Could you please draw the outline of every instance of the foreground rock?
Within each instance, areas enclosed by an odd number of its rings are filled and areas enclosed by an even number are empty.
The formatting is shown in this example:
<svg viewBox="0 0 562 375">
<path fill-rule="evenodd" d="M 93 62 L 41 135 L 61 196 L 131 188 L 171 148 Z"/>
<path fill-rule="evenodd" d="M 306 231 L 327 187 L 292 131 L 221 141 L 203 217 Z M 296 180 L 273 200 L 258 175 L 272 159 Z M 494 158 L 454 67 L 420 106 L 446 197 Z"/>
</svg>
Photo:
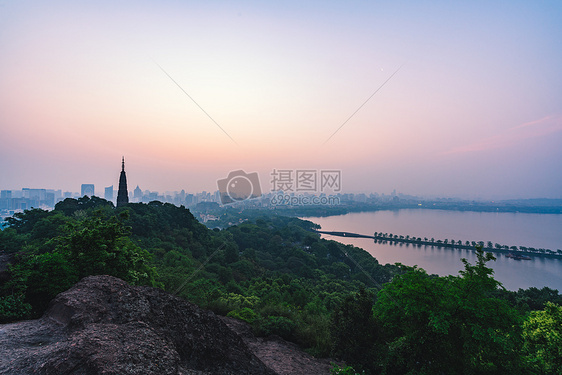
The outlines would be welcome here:
<svg viewBox="0 0 562 375">
<path fill-rule="evenodd" d="M 289 372 L 281 370 L 282 356 L 273 361 L 266 354 L 263 361 L 256 355 L 247 343 L 255 343 L 243 325 L 234 325 L 246 333 L 242 336 L 213 313 L 155 288 L 131 286 L 120 279 L 108 276 L 92 276 L 84 279 L 67 291 L 57 296 L 41 319 L 4 325 L 0 325 L 0 374 L 169 374 L 283 374 L 300 373 L 317 374 L 329 372 L 327 362 L 316 361 L 283 340 L 276 341 L 276 348 L 285 346 L 291 352 L 299 353 L 299 362 L 306 358 L 302 364 L 291 358 L 285 358 Z"/>
<path fill-rule="evenodd" d="M 251 326 L 242 321 L 233 318 L 225 317 L 220 318 L 232 329 L 237 332 L 253 353 L 272 370 L 279 375 L 325 375 L 330 373 L 332 359 L 318 359 L 302 351 L 296 344 L 288 342 L 278 336 L 274 335 L 267 337 L 255 337 L 252 332 Z M 333 361 L 340 365 L 344 365 L 341 362 Z"/>
</svg>

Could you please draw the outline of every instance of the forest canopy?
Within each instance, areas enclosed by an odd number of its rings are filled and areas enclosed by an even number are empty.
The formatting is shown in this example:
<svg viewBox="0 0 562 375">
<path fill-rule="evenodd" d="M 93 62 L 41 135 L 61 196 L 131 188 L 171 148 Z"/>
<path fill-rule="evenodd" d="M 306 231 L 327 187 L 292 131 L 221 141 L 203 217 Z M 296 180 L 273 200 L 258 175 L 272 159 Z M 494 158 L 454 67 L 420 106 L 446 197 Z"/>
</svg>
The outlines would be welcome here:
<svg viewBox="0 0 562 375">
<path fill-rule="evenodd" d="M 521 373 L 560 374 L 561 298 L 557 290 L 532 288 L 515 292 L 506 291 L 494 278 L 489 264 L 495 257 L 480 250 L 476 264 L 464 263 L 458 275 L 442 277 L 428 274 L 422 269 L 400 265 L 382 265 L 364 250 L 321 238 L 311 230 L 317 226 L 309 221 L 262 213 L 236 217 L 237 224 L 224 229 L 209 229 L 197 221 L 188 209 L 158 202 L 131 204 L 118 208 L 102 198 L 83 198 L 60 201 L 52 211 L 31 209 L 7 219 L 8 226 L 0 232 L 0 255 L 9 261 L 8 269 L 0 273 L 0 323 L 37 317 L 44 312 L 52 298 L 87 275 L 111 274 L 133 284 L 159 287 L 216 312 L 246 321 L 258 335 L 276 334 L 295 342 L 316 356 L 331 356 L 344 361 L 358 371 L 375 374 L 472 374 Z"/>
</svg>

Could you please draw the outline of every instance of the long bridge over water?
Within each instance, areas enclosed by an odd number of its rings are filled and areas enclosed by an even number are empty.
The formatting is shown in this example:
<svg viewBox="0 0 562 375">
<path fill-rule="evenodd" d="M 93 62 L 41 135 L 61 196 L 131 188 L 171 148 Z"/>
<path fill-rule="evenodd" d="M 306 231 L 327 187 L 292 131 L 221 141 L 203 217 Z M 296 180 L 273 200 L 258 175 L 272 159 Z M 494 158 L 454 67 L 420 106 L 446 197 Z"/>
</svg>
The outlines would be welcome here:
<svg viewBox="0 0 562 375">
<path fill-rule="evenodd" d="M 385 241 L 399 243 L 404 243 L 422 246 L 428 246 L 459 249 L 472 250 L 476 250 L 476 246 L 472 245 L 464 245 L 456 243 L 446 243 L 440 240 L 436 240 L 432 241 L 428 240 L 423 240 L 415 238 L 409 238 L 380 235 L 366 235 L 349 232 L 339 231 L 331 231 L 313 230 L 317 233 L 350 238 L 369 238 L 380 241 Z M 529 259 L 520 256 L 536 256 L 560 259 L 562 259 L 562 254 L 558 253 L 546 253 L 530 251 L 509 249 L 493 247 L 486 247 L 482 246 L 482 249 L 487 252 L 490 252 L 506 254 L 516 254 L 515 259 Z"/>
</svg>

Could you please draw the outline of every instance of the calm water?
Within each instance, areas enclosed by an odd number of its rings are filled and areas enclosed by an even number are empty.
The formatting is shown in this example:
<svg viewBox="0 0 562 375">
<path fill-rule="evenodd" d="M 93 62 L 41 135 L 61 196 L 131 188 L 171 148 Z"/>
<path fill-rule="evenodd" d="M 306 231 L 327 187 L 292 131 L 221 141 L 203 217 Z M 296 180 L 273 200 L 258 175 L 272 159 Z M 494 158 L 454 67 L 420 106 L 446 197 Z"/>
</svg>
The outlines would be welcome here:
<svg viewBox="0 0 562 375">
<path fill-rule="evenodd" d="M 430 238 L 469 241 L 490 241 L 504 245 L 512 245 L 551 249 L 555 251 L 562 248 L 562 215 L 551 215 L 512 213 L 488 213 L 416 209 L 357 213 L 327 217 L 311 217 L 306 219 L 321 225 L 323 230 L 346 231 L 370 235 L 379 232 Z M 477 260 L 473 251 L 446 249 L 424 246 L 419 247 L 409 244 L 376 244 L 372 239 L 348 238 L 322 235 L 326 238 L 363 248 L 371 254 L 382 264 L 399 262 L 409 266 L 417 265 L 428 272 L 441 275 L 456 275 L 463 267 L 460 258 L 467 258 L 472 264 Z M 495 276 L 507 289 L 514 290 L 521 288 L 548 286 L 562 291 L 562 260 L 535 257 L 531 260 L 519 261 L 507 258 L 502 254 L 495 254 L 497 260 L 489 265 L 495 270 Z"/>
</svg>

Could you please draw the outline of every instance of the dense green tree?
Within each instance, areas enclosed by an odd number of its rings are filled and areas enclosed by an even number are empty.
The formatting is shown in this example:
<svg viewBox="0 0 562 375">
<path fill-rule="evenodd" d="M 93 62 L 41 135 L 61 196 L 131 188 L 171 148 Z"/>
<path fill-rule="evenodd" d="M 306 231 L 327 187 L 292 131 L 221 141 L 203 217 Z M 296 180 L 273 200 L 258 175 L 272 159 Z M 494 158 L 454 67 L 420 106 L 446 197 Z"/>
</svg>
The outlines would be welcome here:
<svg viewBox="0 0 562 375">
<path fill-rule="evenodd" d="M 226 246 L 225 253 L 225 261 L 229 264 L 236 263 L 239 259 L 239 253 L 238 246 L 234 243 L 230 243 Z"/>
<path fill-rule="evenodd" d="M 544 309 L 547 302 L 552 302 L 559 305 L 562 305 L 562 297 L 557 290 L 546 287 L 539 289 L 535 287 L 531 287 L 527 289 L 519 289 L 518 291 L 498 290 L 497 292 L 497 296 L 506 300 L 513 306 L 524 313 L 527 313 L 531 311 Z"/>
<path fill-rule="evenodd" d="M 332 345 L 331 350 L 331 354 L 337 358 L 341 359 L 348 363 L 352 363 L 356 369 L 365 369 L 374 371 L 377 366 L 377 360 L 378 354 L 375 347 L 378 330 L 373 314 L 373 295 L 362 288 L 358 293 L 347 296 L 339 308 L 334 311 L 331 322 L 330 329 Z"/>
<path fill-rule="evenodd" d="M 31 301 L 36 313 L 57 293 L 67 288 L 81 277 L 96 273 L 112 274 L 133 283 L 154 284 L 157 280 L 169 291 L 215 311 L 251 322 L 257 333 L 275 333 L 294 340 L 315 355 L 334 355 L 373 373 L 400 374 L 412 373 L 457 374 L 516 373 L 521 370 L 522 316 L 533 309 L 542 309 L 547 301 L 561 302 L 557 291 L 532 289 L 515 292 L 504 291 L 486 265 L 493 257 L 479 252 L 475 266 L 464 261 L 464 270 L 456 277 L 437 277 L 417 268 L 381 265 L 368 253 L 352 246 L 325 240 L 310 230 L 318 226 L 303 220 L 281 216 L 272 211 L 266 218 L 261 211 L 227 209 L 224 221 L 239 223 L 224 230 L 209 230 L 197 221 L 188 209 L 158 202 L 132 204 L 116 209 L 100 198 L 65 199 L 54 211 L 29 210 L 10 219 L 9 227 L 0 233 L 0 251 L 12 251 L 15 256 L 9 280 L 0 287 L 0 319 L 10 320 L 29 317 Z M 546 371 L 543 364 L 551 360 L 541 354 L 553 347 L 526 335 L 525 358 L 533 364 L 535 372 Z M 374 290 L 365 288 L 383 286 L 373 307 Z M 531 333 L 534 321 L 526 326 Z M 155 275 L 152 263 L 159 271 Z"/>
<path fill-rule="evenodd" d="M 11 294 L 4 296 L 0 297 L 0 324 L 8 323 L 13 321 L 27 318 L 31 316 L 32 307 L 29 303 L 25 302 L 25 295 L 22 293 L 15 294 Z"/>
<path fill-rule="evenodd" d="M 107 220 L 100 211 L 79 221 L 67 217 L 58 212 L 47 213 L 39 210 L 31 210 L 19 215 L 16 222 L 12 222 L 17 231 L 27 231 L 35 237 L 34 241 L 24 247 L 9 270 L 11 279 L 2 286 L 4 295 L 25 295 L 25 302 L 30 304 L 35 315 L 42 314 L 51 299 L 61 292 L 69 288 L 81 278 L 90 275 L 107 274 L 121 278 L 133 284 L 157 285 L 157 277 L 155 269 L 150 263 L 150 254 L 133 243 L 127 236 L 128 230 L 114 215 Z M 66 222 L 65 230 L 60 229 Z"/>
<path fill-rule="evenodd" d="M 70 218 L 59 212 L 52 212 L 47 216 L 38 220 L 34 225 L 30 233 L 30 239 L 37 241 L 43 241 L 46 239 L 50 239 L 55 237 L 61 235 L 64 228 L 71 220 Z"/>
<path fill-rule="evenodd" d="M 68 261 L 76 268 L 79 278 L 91 275 L 106 274 L 115 276 L 134 284 L 155 285 L 156 270 L 150 264 L 150 254 L 136 245 L 127 236 L 129 230 L 115 217 L 105 220 L 98 216 L 94 216 L 75 223 L 70 224 L 68 234 L 60 238 L 56 251 L 68 257 Z"/>
<path fill-rule="evenodd" d="M 55 206 L 55 211 L 61 212 L 68 217 L 73 216 L 76 212 L 104 208 L 112 208 L 114 207 L 113 203 L 102 198 L 95 196 L 90 197 L 84 196 L 77 199 L 69 198 L 57 203 Z"/>
<path fill-rule="evenodd" d="M 14 253 L 21 250 L 27 241 L 29 237 L 29 235 L 18 234 L 17 230 L 13 228 L 9 227 L 0 231 L 0 252 L 10 253 Z"/>
<path fill-rule="evenodd" d="M 11 217 L 5 219 L 8 223 L 10 227 L 14 229 L 20 233 L 30 233 L 36 224 L 42 219 L 47 217 L 51 215 L 49 211 L 41 209 L 34 208 L 23 212 L 16 213 Z"/>
<path fill-rule="evenodd" d="M 59 293 L 68 289 L 79 280 L 77 268 L 69 260 L 67 256 L 58 252 L 46 252 L 48 253 L 24 255 L 21 261 L 11 268 L 12 280 L 6 287 L 11 287 L 15 289 L 20 289 L 25 295 L 25 301 L 32 306 L 34 315 L 39 315 L 48 307 L 48 303 Z"/>
<path fill-rule="evenodd" d="M 375 305 L 375 317 L 383 324 L 387 352 L 385 365 L 386 373 L 401 374 L 413 373 L 420 374 L 484 374 L 517 373 L 522 361 L 517 352 L 521 342 L 520 329 L 521 318 L 516 310 L 504 300 L 494 297 L 494 292 L 500 284 L 492 278 L 493 271 L 486 266 L 486 262 L 494 259 L 492 255 L 478 250 L 476 264 L 472 265 L 463 259 L 465 266 L 459 277 L 433 277 L 428 275 L 421 269 L 411 268 L 405 273 L 383 287 Z"/>
<path fill-rule="evenodd" d="M 523 350 L 531 368 L 541 374 L 562 374 L 562 306 L 547 302 L 544 310 L 531 312 L 523 326 L 523 333 L 524 343 Z"/>
</svg>

